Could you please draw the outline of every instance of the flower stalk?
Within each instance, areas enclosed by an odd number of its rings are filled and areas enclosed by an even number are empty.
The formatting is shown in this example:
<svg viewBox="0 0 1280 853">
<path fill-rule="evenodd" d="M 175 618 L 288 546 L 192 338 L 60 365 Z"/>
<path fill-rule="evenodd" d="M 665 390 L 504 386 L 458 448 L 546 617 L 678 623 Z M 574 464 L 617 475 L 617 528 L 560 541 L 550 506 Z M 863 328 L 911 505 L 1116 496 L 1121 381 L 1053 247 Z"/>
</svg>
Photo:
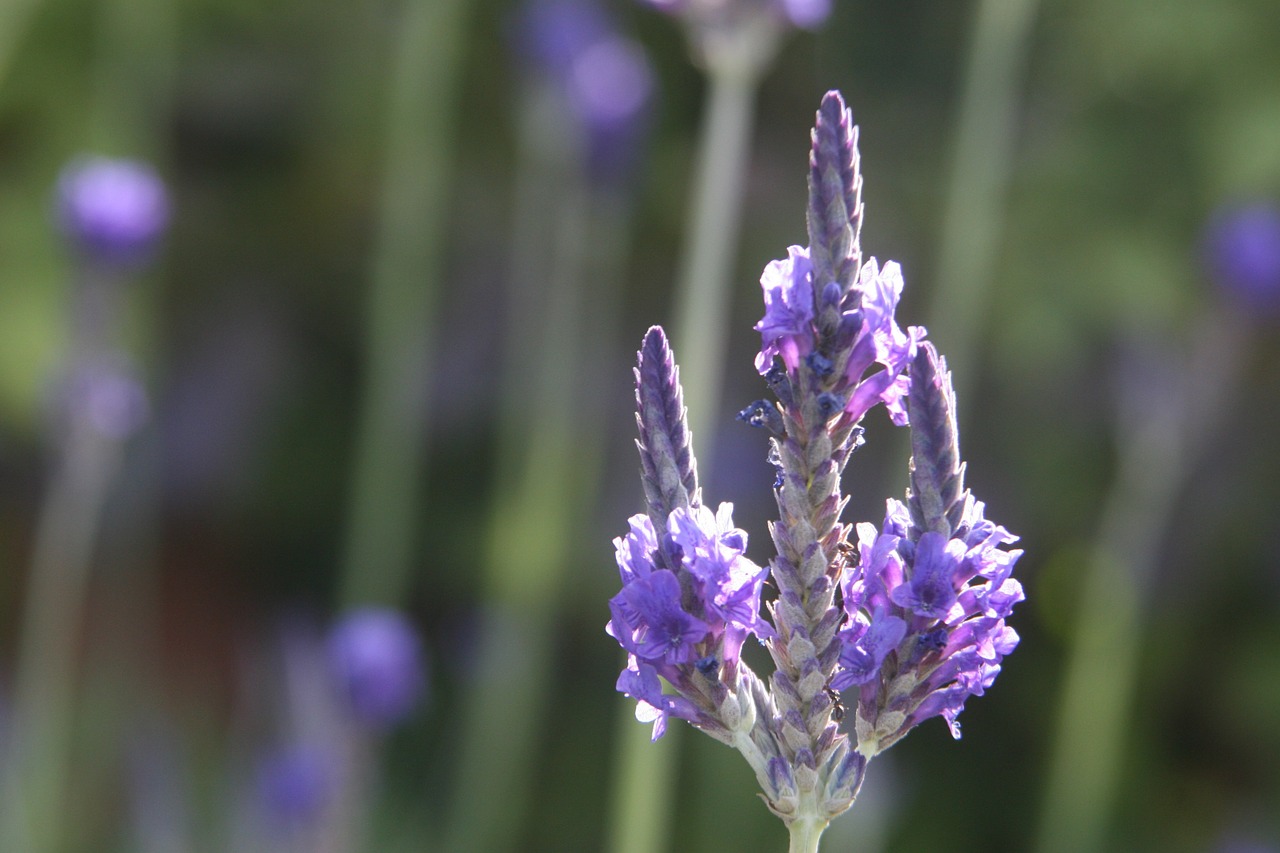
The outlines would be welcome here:
<svg viewBox="0 0 1280 853">
<path fill-rule="evenodd" d="M 929 717 L 942 716 L 958 738 L 957 717 L 969 695 L 982 695 L 1019 639 L 1004 621 L 1023 594 L 1010 572 L 1021 552 L 1004 548 L 1017 538 L 984 518 L 984 507 L 964 489 L 951 375 L 920 327 L 900 328 L 893 316 L 903 287 L 899 265 L 863 258 L 859 240 L 863 211 L 856 127 L 838 92 L 824 97 L 811 137 L 808 218 L 810 246 L 790 246 L 787 258 L 769 263 L 761 277 L 765 307 L 756 366 L 776 399 L 751 403 L 738 418 L 768 431 L 778 517 L 769 527 L 776 554 L 764 568 L 747 558 L 747 533 L 733 526 L 730 503 L 713 511 L 701 501 L 677 368 L 661 327 L 648 330 L 636 370 L 640 457 L 647 512 L 631 518 L 629 534 L 614 540 L 623 588 L 610 602 L 609 632 L 629 654 L 616 689 L 638 700 L 637 718 L 652 723 L 655 740 L 675 717 L 737 749 L 755 771 L 766 804 L 788 827 L 791 851 L 816 851 L 825 826 L 854 803 L 870 760 Z M 906 501 L 889 500 L 883 525 L 858 524 L 855 546 L 841 515 L 848 501 L 841 488 L 842 471 L 863 441 L 862 418 L 881 404 L 895 424 L 912 427 L 912 450 Z M 765 644 L 775 668 L 765 681 L 739 657 L 750 634 Z M 778 589 L 775 599 L 762 606 L 761 591 L 767 575 Z M 853 714 L 842 726 L 846 700 Z"/>
</svg>

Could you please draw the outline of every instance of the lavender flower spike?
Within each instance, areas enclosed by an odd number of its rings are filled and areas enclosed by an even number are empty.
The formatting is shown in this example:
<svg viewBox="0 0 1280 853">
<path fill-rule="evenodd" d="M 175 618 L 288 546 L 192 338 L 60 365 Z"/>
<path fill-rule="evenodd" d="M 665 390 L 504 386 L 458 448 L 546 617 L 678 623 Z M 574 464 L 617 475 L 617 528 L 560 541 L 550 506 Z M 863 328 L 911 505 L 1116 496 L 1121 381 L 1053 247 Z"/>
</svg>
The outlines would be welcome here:
<svg viewBox="0 0 1280 853">
<path fill-rule="evenodd" d="M 859 525 L 862 561 L 848 569 L 842 583 L 845 607 L 851 627 L 841 633 L 843 648 L 833 686 L 859 685 L 855 727 L 859 751 L 869 758 L 891 746 L 917 724 L 933 716 L 943 716 L 956 739 L 961 735 L 957 719 L 967 697 L 982 694 L 1000 671 L 1002 658 L 1018 644 L 1018 634 L 1004 622 L 1023 595 L 1020 583 L 1009 575 L 1021 552 L 1001 548 L 1018 538 L 984 518 L 984 507 L 963 489 L 964 464 L 960 462 L 953 392 L 945 363 L 930 344 L 921 345 L 911 366 L 910 411 L 913 449 L 908 507 L 891 499 L 881 533 L 869 525 Z"/>
<path fill-rule="evenodd" d="M 1019 636 L 1004 622 L 1024 593 L 1010 573 L 1021 552 L 1004 547 L 1018 538 L 984 518 L 984 507 L 965 490 L 950 375 L 920 327 L 901 328 L 894 318 L 904 284 L 899 264 L 862 258 L 860 235 L 863 212 L 856 127 L 838 92 L 825 96 L 813 130 L 809 172 L 809 246 L 793 246 L 761 275 L 765 307 L 756 366 L 777 399 L 753 402 L 738 418 L 768 428 L 778 519 L 769 526 L 776 554 L 764 569 L 747 557 L 747 534 L 734 526 L 727 502 L 716 513 L 701 505 L 675 367 L 660 328 L 647 334 L 636 374 L 642 472 L 648 513 L 631 517 L 629 534 L 614 541 L 623 590 L 611 600 L 608 631 L 630 655 L 616 688 L 638 701 L 637 717 L 654 724 L 655 739 L 675 717 L 740 750 L 756 773 L 766 805 L 788 826 L 791 853 L 816 853 L 825 826 L 854 803 L 870 760 L 928 717 L 942 716 L 958 738 L 957 718 L 967 698 L 990 687 Z M 860 420 L 881 403 L 895 424 L 912 426 L 912 452 L 907 503 L 890 499 L 882 527 L 859 523 L 855 548 L 840 517 L 848 501 L 840 487 L 844 467 L 863 442 Z M 763 641 L 775 666 L 767 687 L 739 657 L 750 634 Z M 761 589 L 770 574 L 778 593 L 761 614 Z M 842 690 L 855 697 L 851 721 L 842 714 Z"/>
<path fill-rule="evenodd" d="M 963 487 L 964 467 L 959 457 L 954 395 L 945 360 L 937 354 L 931 343 L 925 342 L 921 347 L 911 368 L 911 387 L 908 404 L 911 426 L 912 455 L 910 463 L 910 489 L 908 502 L 913 526 L 919 531 L 935 531 L 948 536 L 959 527 L 967 495 Z"/>
<path fill-rule="evenodd" d="M 665 530 L 667 517 L 676 508 L 700 505 L 696 468 L 678 374 L 664 330 L 659 326 L 653 326 L 646 333 L 635 372 L 637 413 L 642 480 L 650 519 L 655 529 Z"/>
<path fill-rule="evenodd" d="M 812 134 L 812 147 L 810 159 L 808 226 L 811 259 L 815 281 L 823 286 L 834 281 L 842 296 L 854 286 L 862 262 L 860 239 L 863 209 L 861 198 L 862 183 L 857 145 L 858 130 L 839 92 L 831 91 L 824 96 Z"/>
</svg>

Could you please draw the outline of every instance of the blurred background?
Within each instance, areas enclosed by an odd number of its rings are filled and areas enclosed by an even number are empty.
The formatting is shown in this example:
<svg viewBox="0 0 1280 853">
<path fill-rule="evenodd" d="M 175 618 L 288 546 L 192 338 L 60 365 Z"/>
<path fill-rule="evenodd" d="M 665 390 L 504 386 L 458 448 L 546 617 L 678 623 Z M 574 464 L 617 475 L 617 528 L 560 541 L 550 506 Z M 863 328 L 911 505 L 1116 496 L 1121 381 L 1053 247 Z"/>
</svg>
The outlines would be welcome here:
<svg viewBox="0 0 1280 853">
<path fill-rule="evenodd" d="M 630 371 L 648 325 L 710 322 L 675 316 L 712 78 L 679 18 L 638 2 L 231 0 L 7 0 L 0 9 L 0 746 L 0 850 L 48 851 L 364 850 L 543 851 L 630 849 L 616 831 L 627 803 L 651 797 L 658 851 L 781 851 L 787 839 L 738 755 L 686 728 L 647 748 L 666 763 L 638 790 L 621 769 L 646 731 L 614 688 L 621 652 L 603 630 L 618 583 L 611 542 L 640 507 Z M 969 701 L 960 742 L 932 720 L 872 765 L 859 804 L 828 831 L 824 851 L 1280 850 L 1280 448 L 1272 431 L 1280 419 L 1280 15 L 1272 1 L 836 2 L 829 15 L 787 26 L 748 94 L 747 153 L 725 297 L 714 305 L 726 334 L 713 392 L 690 401 L 706 502 L 733 501 L 757 562 L 768 560 L 771 499 L 765 439 L 732 416 L 767 391 L 754 370 L 760 269 L 805 238 L 808 133 L 823 92 L 840 88 L 861 128 L 865 254 L 902 263 L 907 284 L 898 322 L 923 325 L 955 368 L 968 483 L 991 517 L 1022 537 L 1020 646 L 989 695 Z M 168 190 L 154 230 L 128 258 L 104 257 L 68 208 L 67 168 L 88 154 L 148 162 Z M 873 411 L 866 446 L 846 470 L 847 521 L 881 521 L 884 500 L 905 490 L 906 440 Z"/>
</svg>

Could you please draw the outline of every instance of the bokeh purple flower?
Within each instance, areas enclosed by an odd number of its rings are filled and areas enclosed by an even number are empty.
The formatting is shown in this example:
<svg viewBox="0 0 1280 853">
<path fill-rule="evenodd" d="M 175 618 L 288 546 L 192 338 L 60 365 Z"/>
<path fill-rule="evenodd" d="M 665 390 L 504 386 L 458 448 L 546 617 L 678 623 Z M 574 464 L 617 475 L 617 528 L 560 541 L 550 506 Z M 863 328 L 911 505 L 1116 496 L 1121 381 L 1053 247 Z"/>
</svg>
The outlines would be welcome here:
<svg viewBox="0 0 1280 853">
<path fill-rule="evenodd" d="M 335 781 L 333 757 L 317 745 L 290 743 L 276 748 L 260 757 L 256 767 L 254 785 L 259 805 L 269 822 L 282 829 L 291 830 L 310 825 L 317 821 L 332 798 Z"/>
<path fill-rule="evenodd" d="M 163 182 L 154 168 L 141 161 L 94 156 L 77 159 L 65 168 L 58 180 L 55 199 L 55 215 L 59 226 L 70 246 L 82 257 L 91 262 L 109 265 L 127 265 L 145 260 L 152 254 L 167 228 L 170 217 L 170 202 Z"/>
<path fill-rule="evenodd" d="M 1218 211 L 1207 226 L 1203 243 L 1203 260 L 1209 276 L 1216 285 L 1245 308 L 1273 315 L 1280 313 L 1280 205 L 1269 201 L 1260 201 L 1250 204 L 1225 207 Z"/>
<path fill-rule="evenodd" d="M 426 686 L 425 662 L 420 636 L 406 618 L 396 610 L 370 607 L 356 610 L 343 617 L 333 628 L 328 638 L 329 660 L 341 693 L 354 717 L 363 724 L 379 729 L 402 721 L 424 697 Z"/>
<path fill-rule="evenodd" d="M 832 10 L 832 0 L 641 0 L 646 4 L 666 13 L 684 15 L 694 19 L 712 21 L 750 14 L 768 14 L 795 27 L 803 29 L 816 29 L 824 23 Z"/>
<path fill-rule="evenodd" d="M 623 181 L 632 170 L 646 131 L 654 88 L 653 71 L 641 45 L 622 34 L 607 11 L 594 0 L 529 0 L 520 12 L 517 29 L 517 47 L 535 69 L 547 78 L 562 95 L 580 131 L 589 174 L 600 181 Z"/>
</svg>

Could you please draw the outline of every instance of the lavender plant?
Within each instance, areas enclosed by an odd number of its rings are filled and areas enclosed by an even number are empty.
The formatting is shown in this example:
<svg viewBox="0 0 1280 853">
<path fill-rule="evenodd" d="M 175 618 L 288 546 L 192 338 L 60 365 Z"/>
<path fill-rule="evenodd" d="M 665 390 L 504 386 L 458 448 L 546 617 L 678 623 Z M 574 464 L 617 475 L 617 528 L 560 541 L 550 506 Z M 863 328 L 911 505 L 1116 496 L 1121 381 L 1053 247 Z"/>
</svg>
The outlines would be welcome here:
<svg viewBox="0 0 1280 853">
<path fill-rule="evenodd" d="M 765 567 L 747 557 L 747 534 L 733 524 L 731 503 L 714 510 L 703 504 L 675 362 L 663 329 L 653 326 L 644 338 L 635 375 L 640 459 L 646 511 L 631 518 L 629 533 L 614 540 L 623 588 L 609 603 L 612 618 L 606 628 L 629 655 L 616 689 L 638 701 L 637 718 L 652 723 L 655 741 L 676 717 L 740 751 L 755 772 L 767 806 L 789 827 L 791 852 L 816 851 L 824 828 L 853 804 L 870 760 L 929 717 L 941 716 L 959 738 L 958 716 L 966 699 L 990 686 L 1019 637 L 1004 621 L 1024 594 L 1010 572 L 1021 552 L 1004 548 L 1017 538 L 984 517 L 984 507 L 965 488 L 949 372 L 920 327 L 900 328 L 893 316 L 903 287 L 899 265 L 862 258 L 859 240 L 863 209 L 856 128 L 839 92 L 829 92 L 818 111 L 809 159 L 808 247 L 790 246 L 787 258 L 769 263 L 761 279 L 766 304 L 756 365 L 775 398 L 751 403 L 739 417 L 771 433 L 769 458 L 778 473 L 772 486 L 780 515 L 769 527 L 777 553 Z M 910 423 L 912 451 L 906 501 L 889 500 L 883 525 L 859 524 L 852 544 L 840 477 L 852 453 L 863 443 L 861 420 L 880 404 L 898 426 Z M 740 656 L 752 634 L 765 645 L 776 669 L 765 683 Z M 771 576 L 778 596 L 762 608 L 762 586 Z"/>
</svg>

